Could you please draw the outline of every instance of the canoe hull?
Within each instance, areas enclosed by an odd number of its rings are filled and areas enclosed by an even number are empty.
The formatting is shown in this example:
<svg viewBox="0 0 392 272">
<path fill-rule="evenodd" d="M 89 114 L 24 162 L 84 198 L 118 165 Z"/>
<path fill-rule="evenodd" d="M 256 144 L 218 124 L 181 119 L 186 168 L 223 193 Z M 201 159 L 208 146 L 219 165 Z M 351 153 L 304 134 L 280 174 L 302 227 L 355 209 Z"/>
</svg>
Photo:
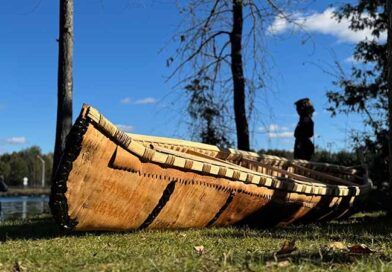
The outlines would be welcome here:
<svg viewBox="0 0 392 272">
<path fill-rule="evenodd" d="M 353 204 L 356 196 L 327 196 L 281 190 L 228 178 L 224 175 L 211 175 L 201 171 L 193 171 L 191 167 L 187 167 L 187 160 L 182 168 L 169 164 L 159 164 L 131 152 L 98 125 L 85 116 L 88 108 L 84 108 L 69 136 L 65 153 L 57 170 L 53 184 L 50 203 L 55 220 L 64 228 L 83 231 L 90 230 L 104 230 L 123 231 L 139 229 L 167 229 L 200 228 L 214 226 L 218 227 L 236 224 L 246 224 L 257 227 L 268 226 L 283 226 L 300 220 L 315 221 L 326 217 L 330 219 L 338 217 L 346 212 Z"/>
</svg>

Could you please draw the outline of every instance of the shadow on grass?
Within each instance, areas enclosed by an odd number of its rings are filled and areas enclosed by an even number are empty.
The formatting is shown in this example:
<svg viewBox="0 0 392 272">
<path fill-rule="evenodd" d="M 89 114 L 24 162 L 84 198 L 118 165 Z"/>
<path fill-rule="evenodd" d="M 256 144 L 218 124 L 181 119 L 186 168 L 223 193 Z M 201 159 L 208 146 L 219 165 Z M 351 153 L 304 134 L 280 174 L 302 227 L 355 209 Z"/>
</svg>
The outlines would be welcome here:
<svg viewBox="0 0 392 272">
<path fill-rule="evenodd" d="M 89 235 L 115 235 L 119 233 L 134 233 L 139 231 L 137 230 L 124 232 L 102 231 L 69 231 L 61 229 L 56 223 L 52 217 L 47 216 L 43 217 L 38 217 L 21 220 L 10 221 L 0 222 L 0 244 L 9 240 L 30 240 L 49 239 L 67 236 L 68 237 L 81 237 Z"/>
<path fill-rule="evenodd" d="M 61 230 L 56 224 L 52 218 L 47 217 L 45 218 L 34 218 L 25 220 L 11 221 L 7 221 L 0 225 L 0 241 L 4 242 L 7 240 L 17 240 L 21 239 L 25 240 L 48 239 L 66 235 L 67 233 Z"/>
<path fill-rule="evenodd" d="M 234 238 L 238 239 L 253 238 L 259 238 L 265 236 L 275 239 L 296 240 L 317 240 L 321 237 L 327 240 L 336 241 L 344 241 L 348 243 L 358 243 L 371 244 L 375 238 L 378 242 L 391 241 L 392 227 L 392 218 L 383 216 L 377 217 L 363 217 L 320 224 L 300 225 L 293 225 L 283 228 L 256 229 L 243 226 L 229 229 L 231 231 L 220 231 L 216 232 L 213 228 L 203 232 L 202 236 L 213 238 Z M 24 220 L 10 221 L 0 222 L 0 243 L 9 240 L 27 240 L 48 239 L 65 236 L 71 236 L 75 237 L 84 236 L 88 234 L 105 235 L 117 234 L 120 232 L 107 232 L 103 231 L 87 232 L 72 232 L 61 230 L 51 217 L 43 217 Z M 126 233 L 139 232 L 137 230 Z"/>
<path fill-rule="evenodd" d="M 30 240 L 49 239 L 67 236 L 68 237 L 79 237 L 88 235 L 92 234 L 95 235 L 108 234 L 106 235 L 114 234 L 114 232 L 105 232 L 101 231 L 87 232 L 79 232 L 62 230 L 55 222 L 53 218 L 49 217 L 44 217 L 42 218 L 34 218 L 22 220 L 12 221 L 7 221 L 2 225 L 0 225 L 0 243 L 9 240 Z"/>
<path fill-rule="evenodd" d="M 237 227 L 235 231 L 220 233 L 212 232 L 208 232 L 204 235 L 211 237 L 243 238 L 268 236 L 272 238 L 281 239 L 296 239 L 294 240 L 318 239 L 321 237 L 328 240 L 339 241 L 343 240 L 350 243 L 356 243 L 359 241 L 362 243 L 372 243 L 374 239 L 376 239 L 381 242 L 386 240 L 390 241 L 392 232 L 392 218 L 384 216 L 373 217 L 369 216 L 349 219 L 342 221 L 335 221 L 323 223 L 304 225 L 292 225 L 285 227 L 263 229 L 251 228 L 244 226 Z"/>
</svg>

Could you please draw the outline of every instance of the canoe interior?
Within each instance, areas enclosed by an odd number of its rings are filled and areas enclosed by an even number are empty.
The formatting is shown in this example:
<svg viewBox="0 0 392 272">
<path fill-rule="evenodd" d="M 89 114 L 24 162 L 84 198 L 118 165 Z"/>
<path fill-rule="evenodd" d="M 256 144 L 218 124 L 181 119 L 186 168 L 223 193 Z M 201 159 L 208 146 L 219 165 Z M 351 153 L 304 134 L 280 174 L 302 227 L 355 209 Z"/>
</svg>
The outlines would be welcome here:
<svg viewBox="0 0 392 272">
<path fill-rule="evenodd" d="M 335 219 L 345 215 L 357 200 L 367 193 L 370 186 L 364 170 L 302 161 L 291 161 L 273 156 L 261 156 L 255 153 L 238 151 L 233 149 L 223 150 L 213 146 L 178 140 L 122 133 L 93 107 L 84 106 L 67 140 L 66 151 L 57 169 L 53 183 L 50 204 L 54 218 L 63 228 L 83 231 L 90 230 L 110 230 L 119 231 L 141 229 L 168 229 L 197 228 L 238 224 L 246 224 L 254 227 L 281 226 L 296 222 L 310 222 Z"/>
</svg>

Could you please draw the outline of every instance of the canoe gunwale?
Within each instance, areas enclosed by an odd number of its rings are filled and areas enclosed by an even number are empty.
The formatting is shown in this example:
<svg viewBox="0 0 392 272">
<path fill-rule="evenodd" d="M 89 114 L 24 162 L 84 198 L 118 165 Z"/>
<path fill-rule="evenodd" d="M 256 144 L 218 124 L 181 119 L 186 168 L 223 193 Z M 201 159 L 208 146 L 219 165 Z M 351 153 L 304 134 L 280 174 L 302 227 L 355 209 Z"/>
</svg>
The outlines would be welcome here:
<svg viewBox="0 0 392 272">
<path fill-rule="evenodd" d="M 321 167 L 322 168 L 328 167 L 328 169 L 340 173 L 355 176 L 358 172 L 358 167 L 362 168 L 362 165 L 358 165 L 354 167 L 349 167 L 327 163 L 323 163 L 296 159 L 289 159 L 273 155 L 261 154 L 249 151 L 236 150 L 231 148 L 223 149 L 216 146 L 179 139 L 175 139 L 163 137 L 141 135 L 130 133 L 125 133 L 131 138 L 139 142 L 155 144 L 155 143 L 167 145 L 174 145 L 181 148 L 190 148 L 200 150 L 204 152 L 215 152 L 219 154 L 218 157 L 221 160 L 240 161 L 243 159 L 253 160 L 259 162 L 260 160 L 279 161 L 296 166 L 311 166 L 313 168 Z"/>
<path fill-rule="evenodd" d="M 144 162 L 148 162 L 158 164 L 164 167 L 170 167 L 180 169 L 184 171 L 192 171 L 200 174 L 218 177 L 248 184 L 252 184 L 273 189 L 309 195 L 332 196 L 340 197 L 347 196 L 358 196 L 367 193 L 370 188 L 370 184 L 364 177 L 364 184 L 359 184 L 355 186 L 306 183 L 308 182 L 298 181 L 294 178 L 274 177 L 247 169 L 240 166 L 234 168 L 230 166 L 223 167 L 217 166 L 210 162 L 206 163 L 187 158 L 186 154 L 180 154 L 172 155 L 164 153 L 149 147 L 146 147 L 136 141 L 124 132 L 119 129 L 94 108 L 89 106 L 84 106 L 83 116 L 93 123 L 95 127 L 112 140 L 127 151 L 137 156 Z M 242 153 L 242 151 L 235 151 L 235 153 Z M 206 164 L 210 169 L 206 170 Z M 252 152 L 243 152 L 246 154 Z"/>
</svg>

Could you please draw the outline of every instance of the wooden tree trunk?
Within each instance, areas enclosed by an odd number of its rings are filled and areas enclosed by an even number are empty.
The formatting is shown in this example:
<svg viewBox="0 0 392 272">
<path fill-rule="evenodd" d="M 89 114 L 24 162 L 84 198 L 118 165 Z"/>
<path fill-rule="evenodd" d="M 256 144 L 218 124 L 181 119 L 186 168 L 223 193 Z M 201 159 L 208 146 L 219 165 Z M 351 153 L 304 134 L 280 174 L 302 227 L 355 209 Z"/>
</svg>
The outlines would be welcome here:
<svg viewBox="0 0 392 272">
<path fill-rule="evenodd" d="M 58 69 L 58 99 L 57 112 L 56 135 L 54 156 L 53 165 L 53 174 L 56 170 L 63 151 L 65 147 L 65 143 L 66 137 L 69 133 L 72 126 L 72 101 L 73 81 L 72 72 L 73 50 L 73 0 L 60 0 L 60 5 L 59 18 L 60 22 L 59 29 L 59 46 Z"/>
<path fill-rule="evenodd" d="M 250 150 L 249 135 L 248 122 L 246 114 L 245 82 L 243 67 L 242 52 L 242 42 L 243 20 L 243 5 L 242 0 L 233 0 L 233 26 L 230 38 L 231 46 L 231 68 L 233 81 L 234 103 L 234 110 L 237 135 L 237 144 L 239 150 Z"/>
<path fill-rule="evenodd" d="M 388 25 L 387 46 L 387 68 L 388 74 L 387 72 L 388 95 L 388 110 L 389 132 L 388 136 L 389 156 L 389 182 L 392 186 L 392 1 L 388 0 L 386 3 L 386 8 Z"/>
</svg>

